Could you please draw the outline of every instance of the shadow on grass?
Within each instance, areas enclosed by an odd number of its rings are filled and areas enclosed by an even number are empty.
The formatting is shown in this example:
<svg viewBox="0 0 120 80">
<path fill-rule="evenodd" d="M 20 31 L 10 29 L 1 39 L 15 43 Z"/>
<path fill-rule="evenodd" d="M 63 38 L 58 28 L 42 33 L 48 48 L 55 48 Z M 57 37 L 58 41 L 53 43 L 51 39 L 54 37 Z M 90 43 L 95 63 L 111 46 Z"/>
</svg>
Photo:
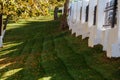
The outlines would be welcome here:
<svg viewBox="0 0 120 80">
<path fill-rule="evenodd" d="M 0 50 L 0 80 L 32 80 L 36 80 L 44 78 L 48 79 L 53 77 L 48 75 L 46 75 L 44 70 L 41 64 L 41 57 L 43 45 L 43 41 L 45 36 L 58 33 L 59 31 L 58 29 L 59 25 L 59 21 L 41 21 L 43 22 L 37 21 L 30 21 L 26 23 L 17 23 L 20 24 L 24 24 L 22 25 L 13 25 L 12 27 L 14 28 L 7 30 L 4 41 L 5 44 L 3 49 Z M 12 25 L 12 23 L 10 24 Z M 54 73 L 53 75 L 55 75 Z"/>
<path fill-rule="evenodd" d="M 82 74 L 77 70 L 81 68 L 82 67 L 86 69 L 86 67 L 90 68 L 92 72 L 92 70 L 105 79 L 109 79 L 109 76 L 114 75 L 113 79 L 119 80 L 120 79 L 119 75 L 120 75 L 119 71 L 120 69 L 113 69 L 114 68 L 119 68 L 120 64 L 119 65 L 120 60 L 114 60 L 106 59 L 105 52 L 102 51 L 102 46 L 98 45 L 93 48 L 88 48 L 87 46 L 88 38 L 84 40 L 81 39 L 81 36 L 76 39 L 75 37 L 71 36 L 69 31 L 68 30 L 64 31 L 62 31 L 58 28 L 59 26 L 59 21 L 44 21 L 44 19 L 39 19 L 43 21 L 33 21 L 23 22 L 17 23 L 21 25 L 14 24 L 16 25 L 10 25 L 11 29 L 7 30 L 4 41 L 5 44 L 3 49 L 0 50 L 0 80 L 2 79 L 7 80 L 36 80 L 40 79 L 53 80 L 61 80 L 62 76 L 65 77 L 64 80 L 72 80 L 74 79 L 70 77 L 70 79 L 67 77 L 70 76 L 69 72 L 70 72 L 76 76 L 76 80 L 80 76 L 77 74 Z M 71 72 L 73 71 L 71 70 L 67 71 L 68 67 L 64 68 L 67 64 L 62 65 L 64 61 L 63 59 L 71 63 L 68 66 L 72 68 L 74 66 L 69 66 L 73 64 L 78 65 L 80 65 L 80 67 L 74 68 L 76 71 Z M 58 51 L 58 52 L 62 50 L 61 48 L 62 48 L 64 53 L 57 54 L 54 50 L 55 45 L 54 41 L 55 39 L 58 47 Z M 65 52 L 67 53 L 71 61 L 63 56 Z M 68 40 L 69 47 L 68 45 L 65 50 L 65 45 Z M 57 41 L 61 40 L 58 38 L 63 38 L 61 43 L 61 44 Z M 107 71 L 111 72 L 111 75 L 108 75 L 107 74 Z M 80 61 L 72 61 L 72 59 L 78 60 L 82 60 Z M 84 65 L 79 64 L 78 62 L 83 62 Z M 62 59 L 58 57 L 58 55 L 62 56 Z M 83 73 L 86 73 L 88 76 L 89 74 L 88 72 L 88 75 L 83 69 Z M 60 49 L 59 47 L 62 43 L 63 44 Z M 67 37 L 67 40 L 65 39 L 63 37 Z M 75 72 L 78 76 L 77 76 L 73 73 Z M 112 69 L 115 71 L 108 70 Z M 76 56 L 77 57 L 72 57 L 72 56 Z M 65 74 L 68 75 L 69 76 L 64 76 L 66 75 Z M 48 57 L 47 59 L 46 61 L 46 57 Z M 81 75 L 85 76 L 85 74 Z M 107 78 L 106 78 L 106 74 L 107 76 Z M 61 73 L 66 73 L 64 74 Z"/>
</svg>

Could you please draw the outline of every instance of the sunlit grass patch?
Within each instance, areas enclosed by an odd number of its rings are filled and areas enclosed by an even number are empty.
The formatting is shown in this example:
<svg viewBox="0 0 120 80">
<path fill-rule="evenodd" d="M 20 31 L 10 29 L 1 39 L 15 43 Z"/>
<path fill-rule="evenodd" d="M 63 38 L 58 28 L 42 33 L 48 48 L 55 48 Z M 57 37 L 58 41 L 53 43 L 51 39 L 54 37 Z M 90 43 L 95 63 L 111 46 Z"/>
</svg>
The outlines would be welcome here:
<svg viewBox="0 0 120 80">
<path fill-rule="evenodd" d="M 39 79 L 37 80 L 51 80 L 52 77 L 44 77 Z"/>
<path fill-rule="evenodd" d="M 18 46 L 22 44 L 24 42 L 20 42 L 18 43 L 5 43 L 3 49 L 0 50 L 0 56 L 2 56 L 13 52 L 17 51 L 16 45 L 17 46 Z"/>
<path fill-rule="evenodd" d="M 15 42 L 6 42 L 8 43 L 4 43 L 4 48 L 2 50 L 10 48 L 16 46 L 20 45 L 24 42 L 17 42 L 19 43 Z"/>
<path fill-rule="evenodd" d="M 1 76 L 1 80 L 5 80 L 11 76 L 22 70 L 24 68 L 20 68 L 16 69 L 10 70 L 6 72 Z"/>
<path fill-rule="evenodd" d="M 9 63 L 0 64 L 0 69 L 3 69 L 10 65 L 14 64 L 14 61 L 13 63 L 9 62 Z"/>
</svg>

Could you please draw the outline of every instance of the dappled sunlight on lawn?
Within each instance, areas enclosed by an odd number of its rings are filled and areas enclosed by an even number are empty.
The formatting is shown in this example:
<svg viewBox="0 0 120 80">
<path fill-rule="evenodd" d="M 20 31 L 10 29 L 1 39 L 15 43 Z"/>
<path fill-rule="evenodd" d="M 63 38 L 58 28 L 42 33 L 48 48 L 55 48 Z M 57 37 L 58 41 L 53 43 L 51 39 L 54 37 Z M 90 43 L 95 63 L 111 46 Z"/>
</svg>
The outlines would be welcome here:
<svg viewBox="0 0 120 80">
<path fill-rule="evenodd" d="M 24 20 L 17 23 L 11 23 L 8 25 L 4 40 L 4 45 L 2 49 L 0 49 L 0 80 L 13 80 L 17 79 L 18 80 L 52 80 L 53 78 L 52 74 L 45 75 L 45 71 L 41 63 L 43 62 L 41 56 L 43 48 L 43 44 L 44 38 L 45 35 L 50 34 L 58 33 L 58 31 L 56 31 L 56 29 L 53 30 L 52 28 L 57 28 L 56 26 L 57 26 L 59 22 L 57 21 L 53 21 L 52 18 L 48 19 L 47 17 L 42 17 L 41 19 L 37 19 L 35 20 L 31 19 L 27 21 L 25 20 L 24 22 Z M 55 26 L 53 26 L 54 24 Z M 49 30 L 46 30 L 47 29 Z"/>
<path fill-rule="evenodd" d="M 7 63 L 5 64 L 0 64 L 0 69 L 2 69 L 6 68 L 6 67 L 11 65 L 15 63 Z"/>
<path fill-rule="evenodd" d="M 1 80 L 5 80 L 11 76 L 22 70 L 24 68 L 20 68 L 16 69 L 10 70 L 6 72 L 1 76 Z"/>
<path fill-rule="evenodd" d="M 20 28 L 28 25 L 29 24 L 23 23 L 19 24 L 15 23 L 13 24 L 9 24 L 7 30 L 18 28 Z"/>
<path fill-rule="evenodd" d="M 102 51 L 102 47 L 100 46 L 96 46 L 95 48 L 91 48 L 87 47 L 88 38 L 83 40 L 82 41 L 81 36 L 77 38 L 74 37 L 68 29 L 63 31 L 59 27 L 59 21 L 53 21 L 52 18 L 46 17 L 41 17 L 43 18 L 33 20 L 33 19 L 28 20 L 28 21 L 24 20 L 20 22 L 16 23 L 13 23 L 9 24 L 5 35 L 4 41 L 4 45 L 2 49 L 0 49 L 0 80 L 118 80 L 120 79 L 119 74 L 119 69 L 120 63 L 119 65 L 120 60 L 110 60 L 106 58 L 105 54 L 106 53 Z"/>
<path fill-rule="evenodd" d="M 52 77 L 51 76 L 49 77 L 44 77 L 37 80 L 51 80 Z"/>
<path fill-rule="evenodd" d="M 7 58 L 2 58 L 1 60 L 0 58 L 0 62 L 6 59 Z"/>
<path fill-rule="evenodd" d="M 15 42 L 6 42 L 8 43 L 4 43 L 4 45 L 2 49 L 0 51 L 3 51 L 12 47 L 17 46 L 22 44 L 24 42 L 17 42 L 19 43 Z"/>
<path fill-rule="evenodd" d="M 28 25 L 32 23 L 30 22 L 34 22 L 32 21 L 37 22 L 43 22 L 52 21 L 53 20 L 52 16 L 49 16 L 47 17 L 46 16 L 46 20 L 45 17 L 42 16 L 41 17 L 35 18 L 24 19 L 20 19 L 17 23 L 9 23 L 7 29 L 8 30 L 12 29 L 21 28 L 26 26 L 30 26 Z M 48 18 L 49 17 L 50 17 L 49 20 Z"/>
<path fill-rule="evenodd" d="M 3 54 L 0 54 L 0 56 L 2 56 L 13 52 L 17 51 L 17 49 L 13 49 L 13 50 L 2 51 Z"/>
<path fill-rule="evenodd" d="M 22 44 L 24 42 L 21 42 L 17 43 L 7 43 L 9 44 L 5 43 L 3 49 L 0 50 L 0 57 L 4 55 L 6 55 L 10 53 L 12 53 L 16 51 L 17 51 L 16 45 L 17 46 L 18 46 Z"/>
</svg>

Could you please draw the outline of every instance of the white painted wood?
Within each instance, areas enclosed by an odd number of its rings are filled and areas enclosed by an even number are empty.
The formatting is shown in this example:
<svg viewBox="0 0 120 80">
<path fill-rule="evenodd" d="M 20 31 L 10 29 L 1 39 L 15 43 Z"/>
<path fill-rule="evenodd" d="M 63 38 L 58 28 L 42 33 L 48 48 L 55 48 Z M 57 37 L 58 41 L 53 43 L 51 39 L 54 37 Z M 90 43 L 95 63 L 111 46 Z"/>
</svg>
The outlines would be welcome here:
<svg viewBox="0 0 120 80">
<path fill-rule="evenodd" d="M 115 30 L 114 28 L 103 28 L 103 32 L 102 32 L 102 45 L 103 45 L 103 49 L 104 51 L 107 51 L 107 47 L 108 47 L 113 44 L 111 42 L 113 42 L 113 39 L 111 39 L 109 40 L 109 36 L 113 37 L 115 39 L 115 36 L 111 36 L 114 35 L 115 33 L 112 32 Z M 111 0 L 105 0 L 105 2 L 107 3 L 107 2 L 110 2 Z M 105 13 L 104 13 L 104 21 L 105 21 Z M 111 44 L 108 46 L 108 44 Z M 103 24 L 104 25 L 104 24 Z M 112 33 L 112 34 L 111 33 Z M 111 34 L 111 35 L 110 34 Z"/>
<path fill-rule="evenodd" d="M 104 11 L 106 2 L 108 1 L 106 0 L 98 0 L 97 13 L 97 18 L 96 23 L 97 27 L 95 33 L 96 33 L 94 41 L 94 45 L 101 44 L 103 44 L 104 32 L 105 29 L 103 28 L 105 15 Z"/>
<path fill-rule="evenodd" d="M 107 29 L 107 30 L 105 30 L 103 42 L 104 45 L 103 45 L 103 50 L 108 52 L 109 49 L 111 49 L 111 45 L 117 41 L 117 35 L 119 34 L 117 33 L 118 32 L 118 27 L 116 25 L 115 28 L 112 28 L 112 29 Z M 108 50 L 107 50 L 108 49 Z M 110 50 L 111 51 L 111 50 Z"/>
<path fill-rule="evenodd" d="M 86 17 L 86 8 L 89 4 L 89 0 L 84 0 L 83 2 L 82 15 L 82 21 L 81 19 L 82 26 L 81 24 L 82 28 L 82 39 L 87 38 L 85 37 L 89 37 L 89 31 L 88 26 L 88 22 L 85 21 Z M 89 13 L 88 14 L 89 16 Z M 88 16 L 88 18 L 89 18 L 89 17 Z"/>
<path fill-rule="evenodd" d="M 89 28 L 90 35 L 89 33 L 88 45 L 90 47 L 94 47 L 94 39 L 96 34 L 96 30 L 97 26 L 95 25 Z"/>
<path fill-rule="evenodd" d="M 93 26 L 94 20 L 94 11 L 96 4 L 97 6 L 97 1 L 99 0 L 90 0 L 89 3 L 89 12 L 88 25 L 89 34 L 88 45 L 90 47 L 94 47 L 94 38 L 96 34 L 95 33 L 95 28 L 98 26 L 94 25 Z M 97 13 L 96 12 L 96 14 L 97 14 Z"/>
<path fill-rule="evenodd" d="M 77 11 L 75 12 L 77 12 L 76 16 L 77 16 L 76 22 L 73 29 L 71 30 L 76 33 L 77 33 L 78 30 L 79 32 L 80 22 L 81 24 L 80 19 L 80 15 L 81 11 L 80 13 L 82 5 L 82 1 L 78 1 L 77 4 Z"/>
<path fill-rule="evenodd" d="M 108 36 L 106 42 L 107 46 L 106 44 L 107 57 L 115 57 L 113 56 L 111 55 L 114 54 L 112 51 L 112 45 L 116 45 L 114 44 L 118 42 L 118 33 L 117 35 L 118 30 L 118 26 L 115 27 L 115 28 L 108 30 L 109 32 L 108 31 Z M 114 47 L 113 49 L 116 48 L 118 47 Z M 116 51 L 115 52 L 116 54 Z"/>
<path fill-rule="evenodd" d="M 68 20 L 69 29 L 71 30 L 72 28 L 71 24 L 72 25 L 73 16 L 74 12 L 74 2 L 73 0 L 70 4 L 70 9 L 69 13 Z"/>
<path fill-rule="evenodd" d="M 86 22 L 85 21 L 86 8 L 88 0 L 82 0 L 81 3 L 77 2 L 76 4 L 76 2 L 72 3 L 72 8 L 71 12 L 72 10 L 71 17 L 70 15 L 68 20 L 71 30 L 72 28 L 72 33 L 76 33 L 76 36 L 82 35 L 82 37 L 83 39 L 89 36 L 88 45 L 89 47 L 93 47 L 95 45 L 99 44 L 103 45 L 103 50 L 106 51 L 107 51 L 107 57 L 120 57 L 120 0 L 118 0 L 118 11 L 117 15 L 118 21 L 116 26 L 115 24 L 115 28 L 105 28 L 103 27 L 105 19 L 105 12 L 104 12 L 106 5 L 107 2 L 111 0 L 90 0 L 89 3 L 89 14 L 88 23 Z M 97 12 L 96 17 L 97 17 L 96 21 L 96 25 L 93 25 L 94 12 L 94 8 L 97 4 Z M 79 10 L 82 5 L 82 18 L 80 21 L 80 17 L 79 13 L 80 14 Z"/>
<path fill-rule="evenodd" d="M 73 14 L 74 12 L 73 16 L 72 25 L 71 23 L 72 27 L 72 34 L 76 33 L 75 32 L 76 24 L 79 16 L 78 13 L 78 8 L 79 10 L 78 5 L 79 7 L 78 1 L 75 1 L 74 4 L 74 10 Z"/>
<path fill-rule="evenodd" d="M 81 21 L 77 23 L 77 27 L 75 33 L 76 31 L 76 37 L 77 37 L 82 34 L 83 30 L 82 32 L 82 26 Z"/>
<path fill-rule="evenodd" d="M 88 22 L 84 22 L 86 23 L 82 24 L 82 32 L 83 30 L 82 35 L 82 39 L 86 39 L 84 38 L 89 37 L 89 33 L 88 26 Z"/>
<path fill-rule="evenodd" d="M 116 24 L 115 28 L 110 28 L 106 29 L 104 28 L 102 32 L 102 41 L 101 39 L 102 43 L 101 43 L 103 46 L 103 50 L 106 51 L 107 51 L 107 56 L 110 57 L 112 56 L 112 50 L 111 45 L 116 42 L 117 38 L 117 34 L 118 30 L 117 32 L 118 28 Z M 104 1 L 109 2 L 111 0 L 106 0 Z M 104 17 L 104 19 L 105 19 L 105 18 Z"/>
<path fill-rule="evenodd" d="M 120 57 L 120 0 L 118 0 L 118 14 L 117 14 L 117 20 L 118 20 L 117 28 L 114 30 L 114 33 L 115 35 L 112 36 L 111 37 L 109 36 L 109 38 L 112 38 L 112 37 L 114 38 L 114 37 L 117 38 L 117 40 L 111 40 L 111 42 L 109 41 L 109 45 L 108 45 L 109 47 L 107 47 L 107 55 L 108 57 Z M 109 45 L 111 45 L 111 43 L 114 43 L 112 44 L 112 47 L 110 46 Z M 115 32 L 115 31 L 117 31 Z M 116 33 L 117 32 L 117 34 Z M 115 36 L 113 37 L 113 36 Z"/>
<path fill-rule="evenodd" d="M 70 31 L 71 29 L 71 25 L 70 27 L 72 18 L 73 6 L 74 4 L 72 0 L 69 4 L 69 11 L 67 19 L 68 24 L 69 28 Z"/>
<path fill-rule="evenodd" d="M 82 5 L 83 1 L 81 1 L 83 0 L 79 1 L 79 15 L 78 13 L 79 16 L 77 20 L 75 31 L 76 33 L 76 37 L 80 35 L 81 35 L 82 31 L 81 27 L 81 23 L 82 11 L 82 7 L 83 3 Z"/>
<path fill-rule="evenodd" d="M 73 29 L 75 25 L 77 17 L 76 14 L 77 14 L 76 10 L 77 12 L 77 2 L 72 2 L 71 9 L 71 14 L 69 18 L 69 29 Z M 72 35 L 74 33 L 72 30 Z"/>
<path fill-rule="evenodd" d="M 93 26 L 94 18 L 94 11 L 95 7 L 97 4 L 97 0 L 89 0 L 89 14 L 88 18 L 89 16 L 88 21 L 88 27 L 92 27 Z"/>
<path fill-rule="evenodd" d="M 76 32 L 76 36 L 82 35 L 83 37 L 81 38 L 85 38 L 87 36 L 88 32 L 88 23 L 85 21 L 86 17 L 86 7 L 88 6 L 89 0 L 82 0 L 82 13 L 81 20 L 79 24 L 81 25 L 77 27 L 80 27 L 76 29 L 78 29 Z"/>
<path fill-rule="evenodd" d="M 82 5 L 82 16 L 81 23 L 85 23 L 86 15 L 86 7 L 88 6 L 89 0 L 83 0 Z"/>
</svg>

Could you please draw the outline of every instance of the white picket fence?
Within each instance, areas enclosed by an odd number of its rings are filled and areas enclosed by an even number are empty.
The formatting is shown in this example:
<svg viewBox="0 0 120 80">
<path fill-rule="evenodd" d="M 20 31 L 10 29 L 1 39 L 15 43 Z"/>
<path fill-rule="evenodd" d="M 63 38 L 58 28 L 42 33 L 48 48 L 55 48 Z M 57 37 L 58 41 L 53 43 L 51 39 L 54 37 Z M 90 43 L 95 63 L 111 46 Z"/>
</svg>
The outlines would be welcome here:
<svg viewBox="0 0 120 80">
<path fill-rule="evenodd" d="M 107 52 L 107 57 L 120 57 L 120 0 L 72 0 L 69 4 L 69 8 L 68 21 L 69 29 L 72 30 L 72 34 L 75 33 L 76 35 L 76 37 L 80 35 L 82 35 L 82 39 L 89 37 L 88 44 L 89 47 L 94 47 L 94 46 L 99 44 L 103 45 L 103 50 Z"/>
</svg>

